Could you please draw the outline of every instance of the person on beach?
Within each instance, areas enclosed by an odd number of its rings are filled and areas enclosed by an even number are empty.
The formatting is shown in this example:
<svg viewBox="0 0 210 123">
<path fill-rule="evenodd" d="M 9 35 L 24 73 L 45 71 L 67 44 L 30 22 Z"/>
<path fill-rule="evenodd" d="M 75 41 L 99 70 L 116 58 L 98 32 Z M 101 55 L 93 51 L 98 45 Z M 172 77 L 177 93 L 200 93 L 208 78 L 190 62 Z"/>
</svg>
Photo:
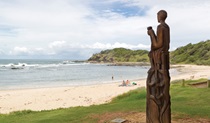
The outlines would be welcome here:
<svg viewBox="0 0 210 123">
<path fill-rule="evenodd" d="M 129 79 L 128 81 L 127 79 L 125 83 L 124 79 L 121 85 L 118 86 L 131 86 Z"/>
<path fill-rule="evenodd" d="M 121 85 L 118 86 L 126 86 L 126 83 L 124 79 Z"/>
<path fill-rule="evenodd" d="M 126 86 L 126 82 L 123 80 L 122 86 Z"/>
<path fill-rule="evenodd" d="M 130 81 L 128 79 L 126 82 L 126 86 L 129 86 L 130 85 Z"/>
</svg>

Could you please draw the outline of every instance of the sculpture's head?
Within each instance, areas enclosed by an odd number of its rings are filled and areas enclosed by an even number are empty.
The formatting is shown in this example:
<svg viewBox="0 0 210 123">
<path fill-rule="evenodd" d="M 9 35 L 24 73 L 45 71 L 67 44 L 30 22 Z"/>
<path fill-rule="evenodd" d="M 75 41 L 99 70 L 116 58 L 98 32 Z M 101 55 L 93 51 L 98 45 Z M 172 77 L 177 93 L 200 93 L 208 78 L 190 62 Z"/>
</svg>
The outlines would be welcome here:
<svg viewBox="0 0 210 123">
<path fill-rule="evenodd" d="M 161 10 L 157 13 L 157 17 L 158 21 L 159 22 L 163 21 L 164 22 L 167 17 L 167 12 L 165 10 Z"/>
</svg>

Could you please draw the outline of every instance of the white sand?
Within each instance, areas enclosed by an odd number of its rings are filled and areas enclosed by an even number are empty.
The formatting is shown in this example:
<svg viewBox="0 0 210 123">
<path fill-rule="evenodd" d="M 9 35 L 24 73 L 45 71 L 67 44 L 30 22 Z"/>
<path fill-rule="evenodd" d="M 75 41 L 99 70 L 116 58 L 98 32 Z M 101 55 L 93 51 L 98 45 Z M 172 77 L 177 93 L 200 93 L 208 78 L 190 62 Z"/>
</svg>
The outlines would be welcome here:
<svg viewBox="0 0 210 123">
<path fill-rule="evenodd" d="M 84 106 L 95 105 L 104 103 L 109 102 L 112 98 L 129 91 L 135 89 L 139 87 L 145 87 L 146 80 L 136 80 L 137 84 L 138 85 L 126 87 L 121 87 L 117 86 L 122 83 L 119 83 L 105 84 L 85 86 L 66 87 L 50 88 L 31 89 L 13 90 L 4 90 L 0 91 L 0 113 L 8 113 L 13 111 L 26 110 L 35 110 L 33 111 L 48 110 L 53 109 L 70 107 L 79 106 Z M 208 66 L 185 65 L 182 67 L 176 68 L 182 73 L 174 76 L 171 76 L 171 80 L 180 79 L 189 79 L 208 78 L 210 75 L 210 67 Z"/>
</svg>

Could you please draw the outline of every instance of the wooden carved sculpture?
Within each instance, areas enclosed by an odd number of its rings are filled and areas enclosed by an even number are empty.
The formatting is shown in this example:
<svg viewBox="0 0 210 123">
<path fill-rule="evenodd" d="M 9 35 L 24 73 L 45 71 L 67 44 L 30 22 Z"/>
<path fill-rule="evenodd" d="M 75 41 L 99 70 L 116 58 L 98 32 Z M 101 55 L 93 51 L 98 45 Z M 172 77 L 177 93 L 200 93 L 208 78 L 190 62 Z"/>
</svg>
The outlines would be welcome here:
<svg viewBox="0 0 210 123">
<path fill-rule="evenodd" d="M 148 32 L 147 32 L 151 39 L 151 50 L 149 54 L 150 61 L 151 63 L 151 67 L 148 72 L 147 82 L 146 113 L 146 122 L 149 123 L 171 123 L 171 117 L 170 100 L 170 96 L 169 92 L 170 86 L 169 63 L 169 54 L 168 49 L 169 51 L 170 35 L 170 30 L 169 26 L 165 23 L 165 19 L 167 18 L 167 12 L 164 10 L 160 10 L 157 14 L 157 18 L 159 23 L 160 23 L 157 28 L 157 34 L 156 36 L 151 26 L 147 28 Z"/>
</svg>

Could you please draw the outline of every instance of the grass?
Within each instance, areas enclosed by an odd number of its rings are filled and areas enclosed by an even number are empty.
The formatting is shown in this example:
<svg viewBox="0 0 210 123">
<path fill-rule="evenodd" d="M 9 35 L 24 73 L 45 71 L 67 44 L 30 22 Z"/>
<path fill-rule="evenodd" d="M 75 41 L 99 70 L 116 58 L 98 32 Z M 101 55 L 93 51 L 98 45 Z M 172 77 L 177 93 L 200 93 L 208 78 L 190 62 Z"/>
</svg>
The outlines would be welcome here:
<svg viewBox="0 0 210 123">
<path fill-rule="evenodd" d="M 14 112 L 7 115 L 0 114 L 0 123 L 94 123 L 99 122 L 97 118 L 91 116 L 98 115 L 102 115 L 106 113 L 121 112 L 128 112 L 132 111 L 139 112 L 145 112 L 146 102 L 146 91 L 144 87 L 140 89 L 134 90 L 114 98 L 112 102 L 106 104 L 98 105 L 94 105 L 87 107 L 78 107 L 63 109 L 36 112 L 32 111 L 24 111 Z M 181 82 L 171 83 L 171 91 L 170 89 L 171 97 L 171 103 L 172 115 L 176 118 L 194 117 L 198 117 L 210 119 L 210 106 L 209 102 L 210 98 L 210 88 L 196 88 L 188 86 L 183 87 Z M 186 83 L 191 83 L 190 81 L 186 81 Z M 197 82 L 202 80 L 192 81 Z"/>
<path fill-rule="evenodd" d="M 186 117 L 184 116 L 197 117 L 210 118 L 210 106 L 209 102 L 210 98 L 210 88 L 198 88 L 189 86 L 186 84 L 201 82 L 206 81 L 206 79 L 200 79 L 198 80 L 191 80 L 185 81 L 185 86 L 183 87 L 181 82 L 176 83 L 172 84 L 171 91 L 172 113 L 177 114 L 179 114 L 179 116 Z"/>
</svg>

